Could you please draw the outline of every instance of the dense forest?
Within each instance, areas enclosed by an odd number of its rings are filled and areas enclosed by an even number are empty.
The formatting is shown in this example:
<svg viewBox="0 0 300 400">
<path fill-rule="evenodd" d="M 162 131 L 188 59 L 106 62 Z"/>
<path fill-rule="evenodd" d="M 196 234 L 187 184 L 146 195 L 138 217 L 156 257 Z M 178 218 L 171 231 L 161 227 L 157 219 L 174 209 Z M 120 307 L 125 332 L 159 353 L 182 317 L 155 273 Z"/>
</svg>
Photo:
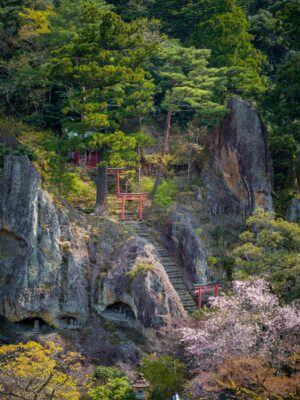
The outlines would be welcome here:
<svg viewBox="0 0 300 400">
<path fill-rule="evenodd" d="M 63 281 L 72 278 L 86 280 L 85 289 L 92 296 L 86 313 L 100 313 L 95 297 L 111 283 L 110 272 L 118 262 L 107 262 L 116 253 L 123 257 L 123 245 L 132 235 L 130 222 L 122 225 L 117 214 L 118 196 L 112 196 L 116 189 L 109 175 L 119 169 L 121 184 L 117 194 L 143 194 L 147 228 L 138 228 L 134 233 L 151 242 L 162 254 L 182 266 L 184 288 L 196 309 L 188 318 L 182 317 L 182 305 L 167 308 L 172 321 L 157 328 L 154 318 L 165 313 L 155 308 L 148 323 L 146 306 L 124 301 L 135 296 L 135 286 L 152 274 L 155 262 L 146 250 L 125 276 L 128 296 L 119 296 L 101 312 L 115 312 L 115 303 L 127 317 L 134 314 L 144 328 L 155 329 L 159 347 L 149 333 L 137 360 L 125 362 L 112 357 L 85 356 L 84 345 L 69 347 L 51 336 L 47 340 L 24 334 L 0 345 L 0 399 L 57 399 L 130 400 L 136 399 L 169 400 L 174 392 L 184 399 L 296 400 L 300 398 L 300 37 L 300 0 L 0 0 L 0 178 L 3 172 L 0 196 L 0 296 L 0 325 L 26 327 L 34 320 L 50 329 L 65 329 L 65 318 L 74 329 L 78 311 L 68 311 L 55 319 L 45 308 L 36 306 L 22 318 L 15 312 L 10 313 L 10 281 L 21 282 L 16 265 L 25 265 L 25 248 L 33 239 L 17 234 L 9 217 L 22 212 L 22 202 L 9 206 L 5 202 L 21 185 L 17 170 L 8 178 L 9 168 L 19 157 L 23 170 L 23 180 L 31 176 L 23 156 L 27 156 L 41 177 L 41 189 L 48 192 L 53 206 L 68 214 L 71 235 L 56 240 L 62 256 L 54 263 L 55 251 L 39 238 L 43 255 L 35 258 L 31 272 L 46 265 L 52 275 L 60 267 Z M 256 168 L 255 154 L 245 171 L 239 172 L 234 161 L 256 151 L 249 147 L 259 129 L 263 137 L 256 148 L 264 148 L 266 173 L 257 172 L 255 186 L 263 186 L 259 179 L 269 181 L 272 205 L 256 206 L 265 189 L 258 188 L 250 206 L 240 199 L 252 190 L 245 177 L 248 170 Z M 235 156 L 229 144 L 224 145 L 231 161 L 226 166 L 223 150 L 215 150 L 229 135 L 234 98 L 252 115 L 239 115 L 251 132 L 239 148 L 242 155 Z M 210 170 L 221 164 L 228 187 L 233 188 L 232 202 L 244 204 L 231 214 L 227 205 L 211 217 L 203 199 L 212 204 L 223 190 L 218 171 L 211 180 Z M 68 265 L 73 245 L 78 249 L 88 239 L 89 260 L 82 263 L 81 269 L 103 263 L 97 274 L 88 269 L 79 276 Z M 222 284 L 222 294 L 202 304 L 195 296 L 194 284 Z M 23 285 L 27 291 L 42 287 L 46 294 L 52 284 L 44 272 L 27 273 Z M 116 346 L 125 346 L 118 335 L 125 326 L 101 319 L 100 325 Z M 139 397 L 132 383 L 136 372 L 142 372 L 149 384 L 147 397 Z M 41 231 L 46 231 L 54 219 L 52 210 L 49 220 L 35 219 Z M 201 268 L 194 265 L 196 246 L 204 253 Z M 35 210 L 34 201 L 38 201 L 41 216 L 47 200 L 29 200 L 29 210 Z M 149 286 L 158 297 L 170 289 L 153 284 Z M 65 294 L 57 296 L 61 305 L 67 296 L 67 286 L 62 286 Z M 173 270 L 168 274 L 176 292 L 181 292 L 172 281 Z M 82 162 L 93 162 L 93 169 L 87 168 Z M 150 241 L 149 225 L 156 232 Z M 180 228 L 189 217 L 189 228 Z M 193 243 L 189 242 L 189 231 L 193 231 Z M 49 242 L 55 243 L 55 234 L 51 233 Z M 9 179 L 16 179 L 8 191 Z M 10 245 L 19 257 L 13 258 Z M 129 214 L 136 211 L 130 203 Z M 86 320 L 95 322 L 95 315 Z"/>
<path fill-rule="evenodd" d="M 146 118 L 170 119 L 170 124 L 184 126 L 190 122 L 211 129 L 226 110 L 228 98 L 234 94 L 254 102 L 261 112 L 268 129 L 274 162 L 276 199 L 280 210 L 294 191 L 299 190 L 299 53 L 299 5 L 297 1 L 201 1 L 188 2 L 154 1 L 117 1 L 106 4 L 102 2 L 80 1 L 75 4 L 71 1 L 52 2 L 42 1 L 6 2 L 1 5 L 1 112 L 4 118 L 17 118 L 38 129 L 49 129 L 54 132 L 53 147 L 59 147 L 62 158 L 68 147 L 101 149 L 103 161 L 112 165 L 131 165 L 136 162 L 136 147 L 146 145 L 148 140 L 141 132 L 139 122 Z M 124 122 L 129 119 L 137 120 L 125 129 Z"/>
</svg>

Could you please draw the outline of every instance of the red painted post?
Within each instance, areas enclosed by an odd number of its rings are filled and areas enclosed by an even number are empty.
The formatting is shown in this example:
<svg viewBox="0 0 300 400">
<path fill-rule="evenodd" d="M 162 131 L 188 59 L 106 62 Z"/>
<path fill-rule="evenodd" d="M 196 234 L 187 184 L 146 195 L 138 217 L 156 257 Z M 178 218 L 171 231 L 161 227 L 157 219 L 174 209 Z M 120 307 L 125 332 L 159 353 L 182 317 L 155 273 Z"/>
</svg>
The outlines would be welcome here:
<svg viewBox="0 0 300 400">
<path fill-rule="evenodd" d="M 79 151 L 75 151 L 74 156 L 75 165 L 78 166 L 80 166 L 80 157 L 81 159 L 80 153 Z"/>
<path fill-rule="evenodd" d="M 120 192 L 120 172 L 118 169 L 117 174 L 117 194 L 121 193 Z"/>
<path fill-rule="evenodd" d="M 126 220 L 125 219 L 125 196 L 122 196 L 122 221 Z"/>
<path fill-rule="evenodd" d="M 199 310 L 202 309 L 202 289 L 200 286 L 198 289 L 198 306 Z"/>
<path fill-rule="evenodd" d="M 142 221 L 143 217 L 143 195 L 140 195 L 139 198 L 139 213 L 140 221 Z"/>
</svg>

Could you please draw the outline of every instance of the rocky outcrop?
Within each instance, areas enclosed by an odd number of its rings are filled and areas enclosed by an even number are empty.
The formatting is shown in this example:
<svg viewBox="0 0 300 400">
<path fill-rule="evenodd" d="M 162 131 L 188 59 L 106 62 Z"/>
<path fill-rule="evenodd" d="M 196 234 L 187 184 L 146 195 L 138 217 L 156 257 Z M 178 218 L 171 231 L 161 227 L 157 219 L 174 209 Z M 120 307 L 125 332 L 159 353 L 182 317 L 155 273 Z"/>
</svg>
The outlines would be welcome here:
<svg viewBox="0 0 300 400">
<path fill-rule="evenodd" d="M 291 222 L 295 222 L 300 223 L 300 202 L 297 198 L 293 198 L 291 201 L 291 203 L 288 208 L 287 213 L 287 220 Z"/>
<path fill-rule="evenodd" d="M 35 168 L 26 156 L 7 156 L 0 181 L 0 315 L 8 321 L 27 324 L 36 320 L 58 329 L 76 329 L 90 323 L 96 315 L 103 316 L 108 310 L 118 318 L 132 312 L 134 318 L 141 327 L 157 328 L 165 324 L 170 317 L 186 317 L 180 301 L 157 258 L 152 247 L 147 246 L 145 241 L 128 237 L 125 231 L 111 221 L 75 214 L 74 210 L 56 204 L 42 188 L 40 178 Z M 139 264 L 154 266 L 133 277 L 128 276 L 128 272 Z"/>
<path fill-rule="evenodd" d="M 28 318 L 40 317 L 50 325 L 59 326 L 61 321 L 72 317 L 80 326 L 86 322 L 88 315 L 88 304 L 85 286 L 85 273 L 88 266 L 89 258 L 87 243 L 88 238 L 83 230 L 78 227 L 72 226 L 66 214 L 55 205 L 47 193 L 41 189 L 41 184 L 39 175 L 27 157 L 8 156 L 6 160 L 0 183 L 0 272 L 1 276 L 0 289 L 0 314 L 12 321 L 18 321 Z"/>
<path fill-rule="evenodd" d="M 133 237 L 120 249 L 111 269 L 103 280 L 97 308 L 100 313 L 107 310 L 118 311 L 113 305 L 118 305 L 122 314 L 122 307 L 125 308 L 124 313 L 132 311 L 132 317 L 141 322 L 144 327 L 151 327 L 158 328 L 168 323 L 171 318 L 186 318 L 187 315 L 177 294 L 170 282 L 167 274 L 155 253 L 155 248 L 145 240 L 138 237 Z"/>
<path fill-rule="evenodd" d="M 225 118 L 220 128 L 216 131 L 211 140 L 209 149 L 213 160 L 202 170 L 202 177 L 205 188 L 205 194 L 206 206 L 212 216 L 220 214 L 235 214 L 243 219 L 259 206 L 272 211 L 272 198 L 271 194 L 272 188 L 271 180 L 272 176 L 272 171 L 267 142 L 266 132 L 257 112 L 251 105 L 239 98 L 233 98 L 230 102 L 230 112 Z"/>
<path fill-rule="evenodd" d="M 174 252 L 179 256 L 183 270 L 183 276 L 186 284 L 191 290 L 194 283 L 207 283 L 211 278 L 206 259 L 206 250 L 204 242 L 200 237 L 197 227 L 199 231 L 199 223 L 194 215 L 183 207 L 178 206 L 172 210 L 168 222 L 167 236 L 169 240 L 169 244 Z"/>
</svg>

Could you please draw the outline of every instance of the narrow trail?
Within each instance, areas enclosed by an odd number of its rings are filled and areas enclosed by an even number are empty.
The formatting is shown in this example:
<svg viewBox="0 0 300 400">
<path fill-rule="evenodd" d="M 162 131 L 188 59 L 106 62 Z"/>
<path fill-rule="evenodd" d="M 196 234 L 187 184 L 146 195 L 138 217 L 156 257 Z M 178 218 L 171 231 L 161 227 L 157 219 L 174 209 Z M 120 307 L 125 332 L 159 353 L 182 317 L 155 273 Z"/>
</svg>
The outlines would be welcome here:
<svg viewBox="0 0 300 400">
<path fill-rule="evenodd" d="M 155 247 L 160 260 L 167 274 L 172 285 L 176 291 L 185 309 L 188 313 L 193 314 L 198 308 L 196 302 L 191 295 L 184 283 L 180 266 L 171 257 L 165 248 L 156 240 L 151 227 L 147 223 L 143 222 L 138 222 L 127 220 L 126 225 L 140 237 L 144 239 Z"/>
<path fill-rule="evenodd" d="M 156 240 L 153 230 L 150 224 L 145 221 L 137 221 L 138 215 L 137 206 L 134 204 L 129 204 L 126 211 L 124 224 L 128 229 L 132 231 L 137 235 L 153 245 L 173 287 L 176 291 L 186 311 L 191 314 L 198 310 L 198 307 L 196 302 L 187 288 L 182 277 L 182 270 L 178 264 L 170 255 L 158 240 Z M 120 219 L 121 217 L 121 204 L 117 196 L 109 194 L 108 197 L 108 207 L 111 215 Z"/>
</svg>

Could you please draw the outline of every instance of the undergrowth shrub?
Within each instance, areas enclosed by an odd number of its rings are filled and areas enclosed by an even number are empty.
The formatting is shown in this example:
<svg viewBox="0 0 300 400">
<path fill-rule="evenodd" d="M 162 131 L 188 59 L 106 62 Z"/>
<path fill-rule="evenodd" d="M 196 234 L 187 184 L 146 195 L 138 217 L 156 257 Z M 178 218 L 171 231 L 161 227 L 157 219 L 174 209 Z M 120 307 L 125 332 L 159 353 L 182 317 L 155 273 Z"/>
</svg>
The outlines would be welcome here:
<svg viewBox="0 0 300 400">
<path fill-rule="evenodd" d="M 154 204 L 158 206 L 163 209 L 167 209 L 171 207 L 175 200 L 177 194 L 178 194 L 179 190 L 178 186 L 174 180 L 167 179 L 162 181 L 154 197 Z"/>
<path fill-rule="evenodd" d="M 20 145 L 17 149 L 9 149 L 4 145 L 0 145 L 0 171 L 5 155 L 10 154 L 14 154 L 18 155 L 25 154 L 33 161 L 42 179 L 43 188 L 57 196 L 62 197 L 74 206 L 83 209 L 93 209 L 95 204 L 96 192 L 95 184 L 85 171 L 81 168 L 77 168 L 73 164 L 68 162 L 68 149 L 66 143 L 52 132 L 35 129 L 26 124 L 12 120 L 6 119 L 0 119 L 0 127 L 10 135 L 15 136 Z"/>
<path fill-rule="evenodd" d="M 136 264 L 128 273 L 128 275 L 132 280 L 136 278 L 139 274 L 144 274 L 156 267 L 155 266 L 154 264 L 143 262 Z"/>
</svg>

